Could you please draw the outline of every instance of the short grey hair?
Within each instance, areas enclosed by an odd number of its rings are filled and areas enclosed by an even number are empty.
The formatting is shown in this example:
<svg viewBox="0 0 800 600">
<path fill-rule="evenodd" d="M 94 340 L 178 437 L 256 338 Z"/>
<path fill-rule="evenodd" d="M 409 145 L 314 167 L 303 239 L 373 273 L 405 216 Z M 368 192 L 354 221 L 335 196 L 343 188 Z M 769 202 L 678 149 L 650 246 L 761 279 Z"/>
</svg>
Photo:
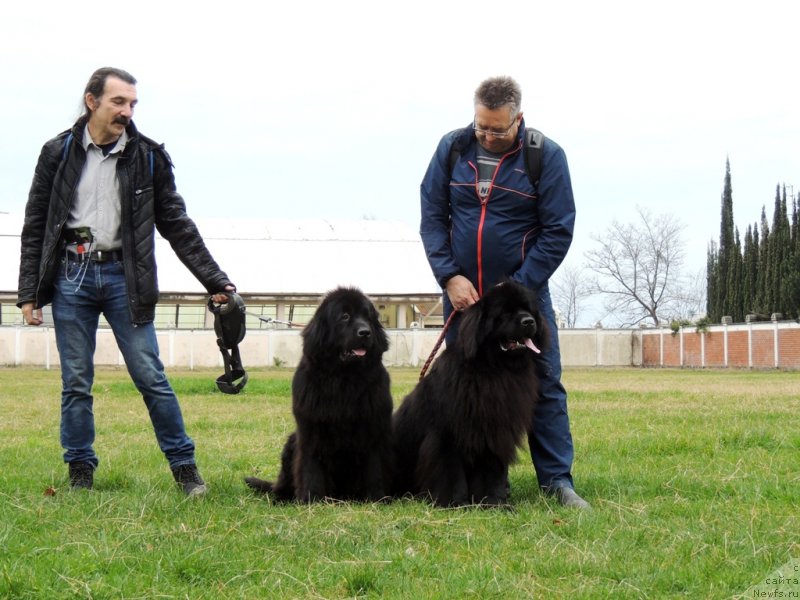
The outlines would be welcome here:
<svg viewBox="0 0 800 600">
<path fill-rule="evenodd" d="M 482 105 L 492 110 L 505 106 L 509 106 L 513 115 L 518 115 L 521 105 L 521 90 L 519 85 L 513 78 L 506 76 L 498 76 L 484 80 L 475 91 L 474 98 L 474 105 Z"/>
</svg>

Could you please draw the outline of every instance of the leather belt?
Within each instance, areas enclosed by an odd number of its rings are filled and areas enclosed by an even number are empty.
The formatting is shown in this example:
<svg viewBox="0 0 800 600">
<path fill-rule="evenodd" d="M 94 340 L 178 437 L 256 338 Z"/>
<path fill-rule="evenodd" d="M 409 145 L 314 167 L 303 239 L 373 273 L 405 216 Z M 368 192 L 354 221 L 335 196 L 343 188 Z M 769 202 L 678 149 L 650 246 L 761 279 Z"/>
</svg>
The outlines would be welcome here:
<svg viewBox="0 0 800 600">
<path fill-rule="evenodd" d="M 118 261 L 122 261 L 123 255 L 121 250 L 98 250 L 81 254 L 70 251 L 67 252 L 69 259 L 75 261 L 87 260 L 99 263 Z"/>
</svg>

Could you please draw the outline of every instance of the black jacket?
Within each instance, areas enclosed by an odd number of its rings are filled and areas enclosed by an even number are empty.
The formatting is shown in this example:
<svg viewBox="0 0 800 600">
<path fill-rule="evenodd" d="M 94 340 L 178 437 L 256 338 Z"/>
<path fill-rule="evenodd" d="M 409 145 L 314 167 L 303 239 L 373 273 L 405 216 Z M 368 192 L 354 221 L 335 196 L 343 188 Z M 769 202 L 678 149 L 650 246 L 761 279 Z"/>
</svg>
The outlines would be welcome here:
<svg viewBox="0 0 800 600">
<path fill-rule="evenodd" d="M 155 254 L 155 229 L 168 240 L 175 253 L 210 294 L 221 292 L 231 283 L 210 254 L 195 224 L 187 214 L 184 200 L 176 190 L 171 160 L 163 146 L 138 133 L 132 122 L 127 129 L 129 140 L 117 163 L 117 176 L 120 183 L 122 252 L 132 323 L 152 322 L 159 295 Z M 63 132 L 43 145 L 35 171 L 27 205 L 21 239 L 21 255 L 17 306 L 32 301 L 38 309 L 51 302 L 53 297 L 53 284 L 62 255 L 64 226 L 75 198 L 77 186 L 86 158 L 82 140 L 87 118 L 83 117 L 69 130 Z M 71 143 L 65 144 L 71 132 Z"/>
</svg>

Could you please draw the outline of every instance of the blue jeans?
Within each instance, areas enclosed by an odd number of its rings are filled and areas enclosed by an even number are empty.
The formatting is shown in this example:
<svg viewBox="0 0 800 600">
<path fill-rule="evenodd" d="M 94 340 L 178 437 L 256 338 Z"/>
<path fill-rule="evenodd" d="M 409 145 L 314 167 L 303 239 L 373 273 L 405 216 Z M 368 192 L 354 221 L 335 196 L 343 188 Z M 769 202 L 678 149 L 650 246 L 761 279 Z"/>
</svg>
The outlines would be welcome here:
<svg viewBox="0 0 800 600">
<path fill-rule="evenodd" d="M 550 331 L 548 347 L 542 351 L 541 357 L 539 398 L 535 405 L 533 423 L 528 435 L 531 457 L 540 487 L 545 490 L 574 486 L 571 471 L 574 455 L 573 443 L 567 410 L 567 393 L 561 382 L 561 361 L 557 325 L 549 289 L 546 285 L 539 293 L 539 303 L 542 316 Z M 451 344 L 456 341 L 460 314 L 453 319 L 446 335 L 446 343 Z M 453 310 L 446 293 L 443 296 L 444 319 L 447 319 Z"/>
<path fill-rule="evenodd" d="M 62 375 L 61 419 L 60 436 L 66 462 L 86 462 L 96 468 L 99 460 L 93 448 L 95 437 L 92 390 L 94 375 L 94 357 L 99 316 L 102 312 L 111 327 L 131 378 L 144 399 L 160 447 L 171 467 L 194 463 L 194 443 L 186 434 L 182 415 L 177 398 L 167 379 L 161 362 L 153 322 L 135 326 L 131 321 L 122 262 L 88 263 L 84 272 L 79 271 L 79 263 L 62 260 L 60 271 L 56 279 L 53 303 L 53 316 Z"/>
</svg>

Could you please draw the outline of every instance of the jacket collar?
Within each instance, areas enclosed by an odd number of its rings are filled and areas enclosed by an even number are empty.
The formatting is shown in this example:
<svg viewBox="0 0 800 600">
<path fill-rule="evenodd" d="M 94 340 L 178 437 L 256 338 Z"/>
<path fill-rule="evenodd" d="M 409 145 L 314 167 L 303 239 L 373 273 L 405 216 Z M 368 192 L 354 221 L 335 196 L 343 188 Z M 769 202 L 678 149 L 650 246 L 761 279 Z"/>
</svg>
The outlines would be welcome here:
<svg viewBox="0 0 800 600">
<path fill-rule="evenodd" d="M 82 115 L 74 124 L 71 130 L 75 139 L 79 140 L 83 139 L 84 130 L 88 122 L 88 115 Z M 134 146 L 139 139 L 139 132 L 132 120 L 126 128 L 126 132 L 128 139 L 126 148 Z"/>
</svg>

